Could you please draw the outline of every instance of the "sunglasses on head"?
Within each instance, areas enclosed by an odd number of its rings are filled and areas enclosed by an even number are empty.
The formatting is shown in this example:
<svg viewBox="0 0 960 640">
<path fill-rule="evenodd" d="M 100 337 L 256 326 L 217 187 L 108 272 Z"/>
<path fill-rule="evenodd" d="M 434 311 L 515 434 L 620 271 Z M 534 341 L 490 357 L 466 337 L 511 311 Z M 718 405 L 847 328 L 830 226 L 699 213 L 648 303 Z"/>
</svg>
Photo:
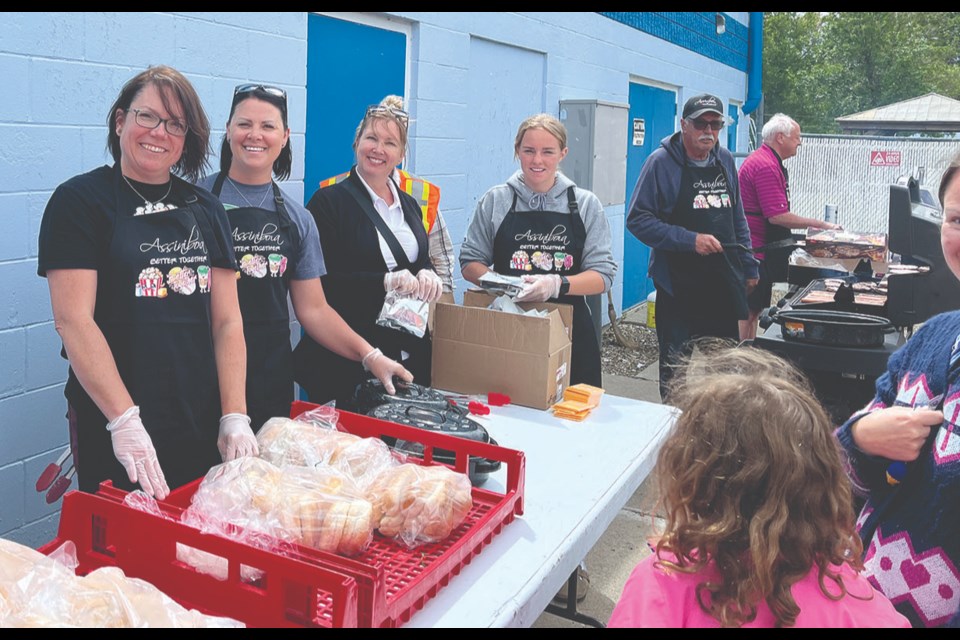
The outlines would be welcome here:
<svg viewBox="0 0 960 640">
<path fill-rule="evenodd" d="M 234 99 L 243 94 L 249 93 L 253 93 L 257 91 L 279 98 L 286 104 L 287 96 L 286 91 L 280 88 L 273 86 L 254 83 L 246 83 L 235 86 Z"/>
<path fill-rule="evenodd" d="M 697 131 L 703 131 L 709 128 L 715 131 L 720 131 L 725 125 L 725 121 L 722 119 L 711 121 L 700 118 L 696 119 L 688 119 L 688 123 L 689 121 Z"/>
<path fill-rule="evenodd" d="M 408 112 L 398 108 L 380 105 L 372 105 L 367 108 L 365 118 L 370 117 L 382 116 L 393 117 L 402 125 L 407 126 L 409 122 L 409 116 Z"/>
</svg>

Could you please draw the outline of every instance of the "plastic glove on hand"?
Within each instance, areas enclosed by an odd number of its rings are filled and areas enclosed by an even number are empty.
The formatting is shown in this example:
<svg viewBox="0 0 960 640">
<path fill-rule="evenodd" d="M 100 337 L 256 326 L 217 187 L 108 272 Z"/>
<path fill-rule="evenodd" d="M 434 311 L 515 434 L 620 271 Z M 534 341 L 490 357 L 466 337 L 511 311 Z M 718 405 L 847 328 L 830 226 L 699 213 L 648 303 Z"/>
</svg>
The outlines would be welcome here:
<svg viewBox="0 0 960 640">
<path fill-rule="evenodd" d="M 170 491 L 159 463 L 154 445 L 139 416 L 139 407 L 133 406 L 108 424 L 106 428 L 110 431 L 112 444 L 115 456 L 127 472 L 129 480 L 139 484 L 146 494 L 160 500 L 165 499 Z"/>
<path fill-rule="evenodd" d="M 404 269 L 398 271 L 386 273 L 384 279 L 384 287 L 386 292 L 395 291 L 403 295 L 414 295 L 418 293 L 420 286 L 418 279 L 408 270 Z"/>
<path fill-rule="evenodd" d="M 560 276 L 553 274 L 547 274 L 543 275 L 525 275 L 522 277 L 524 285 L 516 298 L 517 301 L 528 302 L 544 302 L 552 298 L 558 297 L 561 284 Z"/>
<path fill-rule="evenodd" d="M 438 300 L 443 293 L 442 282 L 441 278 L 433 271 L 429 269 L 423 269 L 418 272 L 416 277 L 418 281 L 419 285 L 417 296 L 420 300 L 431 302 Z"/>
<path fill-rule="evenodd" d="M 237 413 L 230 413 L 221 417 L 219 425 L 219 434 L 217 443 L 218 449 L 224 462 L 247 456 L 259 456 L 259 451 L 257 441 L 251 427 L 251 420 L 249 416 Z"/>
<path fill-rule="evenodd" d="M 414 379 L 414 375 L 410 372 L 398 362 L 385 356 L 381 356 L 368 363 L 368 370 L 376 376 L 383 385 L 385 390 L 391 395 L 395 394 L 396 390 L 394 383 L 394 377 L 406 383 L 412 383 Z"/>
</svg>

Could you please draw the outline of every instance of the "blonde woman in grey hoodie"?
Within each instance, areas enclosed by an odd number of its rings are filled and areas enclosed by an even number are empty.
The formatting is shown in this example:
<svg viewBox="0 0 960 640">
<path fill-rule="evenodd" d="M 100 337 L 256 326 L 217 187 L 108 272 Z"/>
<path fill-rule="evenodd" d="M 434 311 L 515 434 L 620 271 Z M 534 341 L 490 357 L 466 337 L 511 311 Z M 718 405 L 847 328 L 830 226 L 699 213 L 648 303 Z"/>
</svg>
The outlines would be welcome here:
<svg viewBox="0 0 960 640">
<path fill-rule="evenodd" d="M 600 201 L 592 192 L 579 188 L 557 169 L 567 152 L 565 126 L 549 114 L 539 114 L 526 119 L 519 127 L 515 140 L 515 154 L 521 168 L 503 184 L 490 188 L 479 200 L 461 248 L 460 263 L 463 277 L 476 285 L 487 271 L 523 277 L 524 287 L 516 300 L 534 302 L 551 301 L 572 304 L 574 311 L 570 384 L 584 383 L 602 387 L 599 346 L 590 313 L 583 296 L 603 293 L 612 286 L 617 266 L 612 254 L 610 228 Z"/>
</svg>

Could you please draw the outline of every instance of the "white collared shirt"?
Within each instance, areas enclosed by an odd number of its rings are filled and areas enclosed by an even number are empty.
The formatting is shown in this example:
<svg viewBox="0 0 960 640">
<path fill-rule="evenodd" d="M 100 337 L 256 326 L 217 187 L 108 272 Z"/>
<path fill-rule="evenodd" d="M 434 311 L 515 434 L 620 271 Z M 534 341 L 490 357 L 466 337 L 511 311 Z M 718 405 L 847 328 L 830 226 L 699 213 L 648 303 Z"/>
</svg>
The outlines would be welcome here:
<svg viewBox="0 0 960 640">
<path fill-rule="evenodd" d="M 399 196 L 392 180 L 388 182 L 394 201 L 393 205 L 388 205 L 385 200 L 375 193 L 366 182 L 360 173 L 355 173 L 368 192 L 372 200 L 375 209 L 396 237 L 408 259 L 412 263 L 416 262 L 419 256 L 419 248 L 416 237 L 404 218 Z M 397 262 L 391 250 L 384 237 L 378 232 L 378 238 L 381 252 L 388 270 L 392 270 L 397 266 Z"/>
</svg>

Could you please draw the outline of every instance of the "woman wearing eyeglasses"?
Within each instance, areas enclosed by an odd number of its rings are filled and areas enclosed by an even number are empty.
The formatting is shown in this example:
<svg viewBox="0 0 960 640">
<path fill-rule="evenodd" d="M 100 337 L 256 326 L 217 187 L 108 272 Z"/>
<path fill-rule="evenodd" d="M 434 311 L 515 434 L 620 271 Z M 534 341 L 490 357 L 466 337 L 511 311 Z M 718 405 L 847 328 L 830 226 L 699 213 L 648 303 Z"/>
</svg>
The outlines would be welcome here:
<svg viewBox="0 0 960 640">
<path fill-rule="evenodd" d="M 382 355 L 349 327 L 327 302 L 321 278 L 326 272 L 316 225 L 309 212 L 279 188 L 272 175 L 283 181 L 291 174 L 292 162 L 286 91 L 276 87 L 257 84 L 240 84 L 235 90 L 221 150 L 221 170 L 200 182 L 224 203 L 231 228 L 236 259 L 239 265 L 238 290 L 247 348 L 247 400 L 253 427 L 258 430 L 269 417 L 288 415 L 295 393 L 287 298 L 289 294 L 296 316 L 308 337 L 349 361 L 363 364 L 393 392 L 392 376 L 411 381 L 413 376 L 395 361 Z"/>
<path fill-rule="evenodd" d="M 392 180 L 393 171 L 403 158 L 407 141 L 409 118 L 406 112 L 392 107 L 375 105 L 369 107 L 356 131 L 354 146 L 356 162 L 347 178 L 317 191 L 307 205 L 317 224 L 327 271 L 323 283 L 329 303 L 358 334 L 379 347 L 385 355 L 402 362 L 419 384 L 430 385 L 430 340 L 428 332 L 423 338 L 375 324 L 388 292 L 395 291 L 428 302 L 437 300 L 442 293 L 442 282 L 432 269 L 420 204 Z M 303 337 L 294 353 L 296 380 L 316 403 L 336 398 L 339 405 L 349 404 L 356 386 L 367 377 L 362 366 L 319 344 L 308 335 Z"/>
<path fill-rule="evenodd" d="M 148 493 L 162 499 L 174 487 L 190 482 L 221 461 L 257 452 L 244 398 L 245 352 L 230 236 L 223 207 L 214 197 L 178 176 L 196 180 L 207 160 L 209 123 L 192 84 L 175 69 L 157 65 L 128 80 L 107 114 L 108 146 L 116 163 L 74 177 L 56 188 L 44 212 L 39 239 L 38 273 L 48 279 L 55 324 L 71 367 L 66 387 L 74 464 L 82 491 L 95 491 L 103 479 L 129 490 L 138 484 Z"/>
<path fill-rule="evenodd" d="M 515 155 L 521 166 L 507 182 L 487 190 L 478 203 L 461 249 L 460 262 L 464 278 L 476 284 L 481 276 L 491 269 L 499 274 L 521 276 L 526 284 L 516 300 L 535 302 L 551 300 L 573 305 L 574 310 L 570 383 L 602 386 L 599 344 L 585 296 L 605 292 L 612 284 L 617 269 L 612 255 L 610 229 L 600 201 L 592 192 L 579 188 L 558 169 L 567 152 L 565 126 L 556 118 L 546 113 L 527 118 L 519 127 L 515 140 Z"/>
</svg>

